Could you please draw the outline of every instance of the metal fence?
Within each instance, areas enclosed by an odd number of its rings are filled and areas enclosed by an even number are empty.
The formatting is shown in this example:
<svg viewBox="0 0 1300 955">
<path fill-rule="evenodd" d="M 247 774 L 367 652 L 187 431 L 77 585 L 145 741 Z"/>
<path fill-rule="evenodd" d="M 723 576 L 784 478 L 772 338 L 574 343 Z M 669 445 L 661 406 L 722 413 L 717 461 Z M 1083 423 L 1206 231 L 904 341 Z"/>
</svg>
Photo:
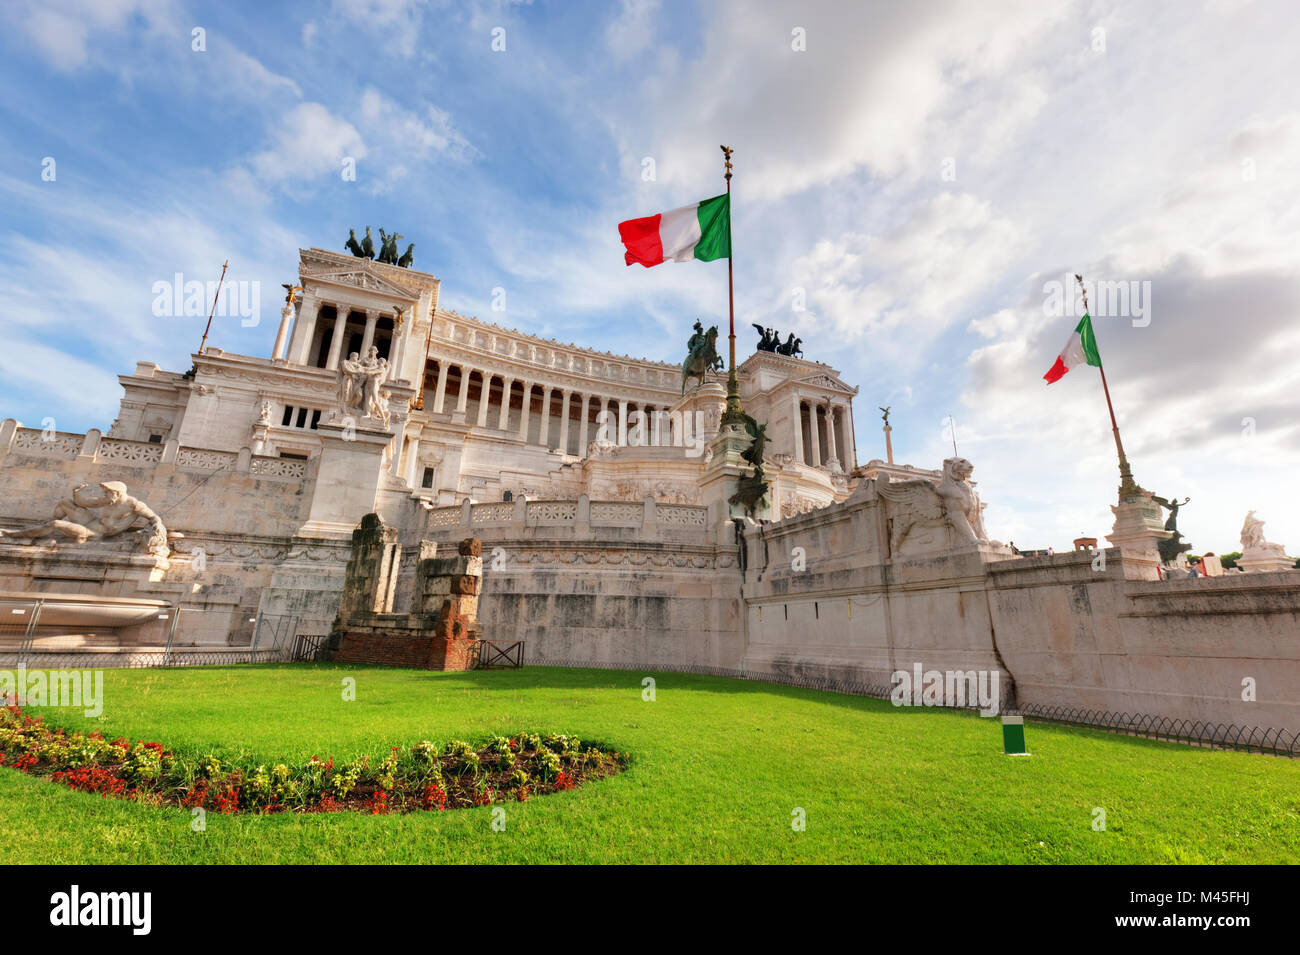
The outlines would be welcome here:
<svg viewBox="0 0 1300 955">
<path fill-rule="evenodd" d="M 104 601 L 93 596 L 35 595 L 30 598 L 0 598 L 0 667 L 103 668 L 220 665 L 318 659 L 324 642 L 319 622 L 304 621 L 293 615 L 259 614 L 243 608 L 184 607 L 156 601 Z"/>
</svg>

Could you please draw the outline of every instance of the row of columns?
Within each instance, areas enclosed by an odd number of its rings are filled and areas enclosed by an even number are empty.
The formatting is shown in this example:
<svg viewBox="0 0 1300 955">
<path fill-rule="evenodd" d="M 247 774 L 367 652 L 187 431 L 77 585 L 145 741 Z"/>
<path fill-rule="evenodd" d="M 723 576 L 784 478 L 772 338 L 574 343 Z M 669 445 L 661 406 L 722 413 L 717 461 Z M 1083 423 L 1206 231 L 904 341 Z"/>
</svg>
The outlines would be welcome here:
<svg viewBox="0 0 1300 955">
<path fill-rule="evenodd" d="M 532 388 L 541 387 L 544 412 L 538 437 L 538 443 L 549 447 L 551 424 L 550 408 L 557 392 L 563 397 L 557 446 L 567 451 L 571 424 L 570 415 L 574 398 L 581 401 L 578 418 L 582 430 L 579 435 L 579 448 L 585 448 L 593 438 L 589 416 L 592 403 L 599 409 L 607 408 L 610 401 L 617 400 L 618 443 L 626 445 L 630 400 L 579 392 L 575 389 L 546 385 L 529 380 L 460 365 L 460 381 L 456 397 L 455 413 L 463 415 L 467 412 L 470 376 L 477 372 L 481 381 L 476 423 L 477 427 L 488 427 L 489 400 L 492 378 L 499 378 L 502 382 L 502 398 L 495 427 L 503 431 L 508 428 L 511 392 L 515 383 L 522 384 L 523 397 L 518 433 L 522 439 L 527 440 L 530 422 Z M 450 363 L 440 362 L 431 409 L 436 414 L 446 413 Z"/>
<path fill-rule="evenodd" d="M 325 302 L 313 296 L 306 296 L 300 304 L 294 338 L 294 348 L 289 360 L 301 364 L 309 364 L 320 307 L 328 305 L 334 307 L 336 314 L 335 322 L 331 331 L 325 368 L 329 370 L 338 370 L 346 337 L 346 326 L 354 308 L 346 304 Z M 397 378 L 401 363 L 404 337 L 400 334 L 403 320 L 395 315 L 392 342 L 389 350 L 390 378 Z M 366 317 L 360 351 L 363 358 L 374 343 L 378 321 L 383 314 L 379 309 L 368 308 L 363 310 Z"/>
<path fill-rule="evenodd" d="M 847 405 L 833 404 L 825 405 L 809 400 L 808 407 L 811 434 L 809 441 L 811 460 L 804 450 L 802 414 L 804 400 L 797 394 L 792 397 L 792 418 L 796 460 L 804 464 L 816 467 L 824 467 L 834 458 L 844 470 L 851 470 L 853 463 L 848 452 L 852 437 Z M 827 455 L 824 460 L 821 453 L 821 424 L 817 411 L 819 407 L 826 409 L 827 439 Z M 835 433 L 835 414 L 837 410 L 844 430 L 846 447 L 842 459 Z"/>
</svg>

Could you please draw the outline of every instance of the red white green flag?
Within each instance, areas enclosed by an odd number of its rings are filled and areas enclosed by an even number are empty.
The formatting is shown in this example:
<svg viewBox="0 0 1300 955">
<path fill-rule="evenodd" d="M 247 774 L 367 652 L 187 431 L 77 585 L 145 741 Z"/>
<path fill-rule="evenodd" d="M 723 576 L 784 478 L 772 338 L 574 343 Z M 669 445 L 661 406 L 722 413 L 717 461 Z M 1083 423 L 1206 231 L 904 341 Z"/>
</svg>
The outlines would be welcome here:
<svg viewBox="0 0 1300 955">
<path fill-rule="evenodd" d="M 1048 384 L 1056 382 L 1075 366 L 1083 363 L 1101 368 L 1101 361 L 1089 315 L 1085 313 L 1050 370 L 1043 376 Z"/>
<path fill-rule="evenodd" d="M 678 209 L 651 216 L 621 222 L 618 227 L 625 249 L 625 261 L 628 266 L 637 261 L 646 268 L 670 260 L 680 262 L 692 260 L 710 261 L 731 256 L 729 194 L 724 194 Z"/>
</svg>

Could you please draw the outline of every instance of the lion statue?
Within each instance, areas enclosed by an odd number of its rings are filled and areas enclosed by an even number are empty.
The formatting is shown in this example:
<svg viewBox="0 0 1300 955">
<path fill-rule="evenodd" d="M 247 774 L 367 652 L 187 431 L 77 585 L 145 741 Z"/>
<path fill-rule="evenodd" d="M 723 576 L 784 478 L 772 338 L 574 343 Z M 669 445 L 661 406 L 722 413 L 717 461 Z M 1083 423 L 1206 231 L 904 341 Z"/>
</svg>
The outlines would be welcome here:
<svg viewBox="0 0 1300 955">
<path fill-rule="evenodd" d="M 886 473 L 875 478 L 876 491 L 881 498 L 890 503 L 891 532 L 891 550 L 898 554 L 909 541 L 940 547 L 948 546 L 942 530 L 951 529 L 954 546 L 961 547 L 989 543 L 982 519 L 982 505 L 969 480 L 974 466 L 965 458 L 953 457 L 944 461 L 942 478 L 937 485 L 925 479 L 892 482 Z"/>
</svg>

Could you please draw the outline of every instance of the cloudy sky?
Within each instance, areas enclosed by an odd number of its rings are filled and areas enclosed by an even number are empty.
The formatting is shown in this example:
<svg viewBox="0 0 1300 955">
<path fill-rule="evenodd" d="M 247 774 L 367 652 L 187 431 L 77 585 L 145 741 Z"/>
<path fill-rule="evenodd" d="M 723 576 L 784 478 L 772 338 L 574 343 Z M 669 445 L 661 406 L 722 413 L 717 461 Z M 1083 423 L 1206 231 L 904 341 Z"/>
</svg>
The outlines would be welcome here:
<svg viewBox="0 0 1300 955">
<path fill-rule="evenodd" d="M 1080 368 L 1049 388 L 1042 380 L 1078 318 L 1056 291 L 1074 271 L 1113 286 L 1094 325 L 1136 478 L 1159 494 L 1193 498 L 1179 522 L 1197 549 L 1234 550 L 1245 510 L 1257 508 L 1269 537 L 1300 553 L 1300 320 L 1300 20 L 1290 2 L 1052 3 L 476 2 L 201 3 L 166 0 L 12 0 L 0 7 L 0 200 L 6 213 L 0 225 L 0 415 L 74 431 L 111 424 L 120 392 L 114 376 L 147 359 L 183 371 L 202 334 L 204 317 L 154 315 L 155 282 L 215 278 L 229 258 L 228 279 L 274 290 L 294 276 L 299 246 L 341 247 L 349 227 L 382 226 L 415 242 L 415 265 L 443 279 L 443 305 L 521 330 L 617 352 L 676 362 L 693 319 L 726 323 L 724 263 L 624 267 L 615 224 L 722 192 L 719 143 L 733 145 L 737 316 L 742 354 L 753 348 L 751 321 L 798 333 L 807 357 L 828 362 L 861 388 L 856 410 L 860 462 L 884 455 L 877 405 L 891 405 L 897 459 L 931 468 L 951 452 L 950 412 L 960 453 L 974 461 L 992 535 L 1024 546 L 1068 547 L 1073 536 L 1106 534 L 1118 479 L 1106 407 L 1096 369 Z M 233 352 L 270 354 L 277 299 L 266 291 L 259 325 L 218 317 L 210 341 Z M 493 288 L 506 289 L 506 312 L 492 311 Z"/>
</svg>

